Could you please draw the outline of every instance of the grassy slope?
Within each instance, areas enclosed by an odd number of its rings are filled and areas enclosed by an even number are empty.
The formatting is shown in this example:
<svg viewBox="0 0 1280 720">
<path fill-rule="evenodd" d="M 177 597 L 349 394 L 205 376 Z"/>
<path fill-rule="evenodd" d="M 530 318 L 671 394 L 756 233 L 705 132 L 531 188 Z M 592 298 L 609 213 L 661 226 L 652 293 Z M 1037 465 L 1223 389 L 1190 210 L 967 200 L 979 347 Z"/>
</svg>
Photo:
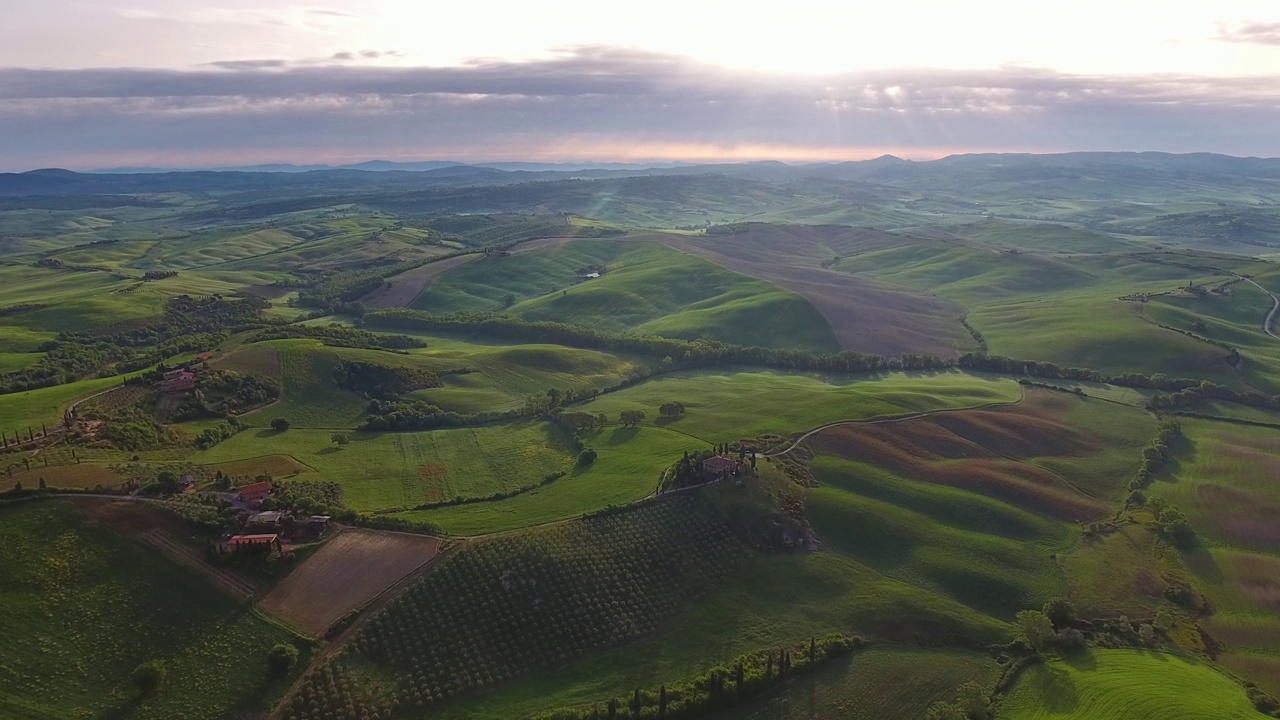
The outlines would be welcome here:
<svg viewBox="0 0 1280 720">
<path fill-rule="evenodd" d="M 645 423 L 675 430 L 712 443 L 749 438 L 764 433 L 789 434 L 803 432 L 835 421 L 877 418 L 1018 401 L 1023 393 L 1013 381 L 952 372 L 921 374 L 897 373 L 847 378 L 810 375 L 792 375 L 773 372 L 720 370 L 673 373 L 603 397 L 581 406 L 584 411 L 617 417 L 622 410 L 635 409 L 646 413 Z M 663 402 L 678 400 L 686 406 L 685 415 L 673 421 L 661 418 L 656 411 Z"/>
<path fill-rule="evenodd" d="M 288 642 L 291 635 L 265 622 L 184 569 L 102 527 L 87 522 L 84 514 L 68 502 L 39 502 L 0 510 L 0 630 L 7 639 L 0 651 L 0 665 L 7 680 L 0 687 L 0 716 L 51 720 L 72 717 L 157 718 L 223 718 L 266 708 L 270 698 L 283 690 L 282 683 L 268 682 L 265 661 L 267 650 L 277 642 Z M 155 697 L 133 707 L 127 705 L 129 675 L 138 664 L 154 659 L 166 661 L 168 680 Z"/>
<path fill-rule="evenodd" d="M 742 344 L 832 351 L 840 349 L 832 330 L 816 308 L 798 296 L 770 284 L 733 273 L 708 262 L 658 244 L 599 241 L 578 241 L 559 246 L 519 252 L 507 257 L 482 259 L 446 273 L 415 301 L 415 307 L 436 312 L 464 311 L 507 311 L 532 320 L 550 320 L 582 324 L 618 331 L 629 331 L 692 338 L 704 337 Z M 576 284 L 576 269 L 596 264 L 606 264 L 609 269 L 602 277 Z M 517 302 L 506 309 L 504 298 L 510 292 Z"/>
<path fill-rule="evenodd" d="M 1252 707 L 1240 686 L 1208 665 L 1162 653 L 1098 649 L 1080 658 L 1034 666 L 1025 672 L 1002 706 L 1001 717 L 1013 720 L 1037 720 L 1068 717 L 1074 720 L 1126 720 L 1138 718 L 1160 718 L 1164 720 L 1249 720 L 1262 717 Z"/>
<path fill-rule="evenodd" d="M 976 681 L 985 685 L 996 676 L 998 668 L 988 656 L 972 652 L 915 648 L 873 647 L 836 662 L 812 675 L 800 677 L 780 692 L 771 694 L 762 700 L 724 713 L 721 720 L 811 720 L 815 718 L 840 718 L 844 720 L 880 720 L 891 717 L 906 720 L 920 720 L 933 702 L 950 700 L 956 687 L 968 681 Z"/>
<path fill-rule="evenodd" d="M 1211 634 L 1227 643 L 1230 651 L 1221 659 L 1224 665 L 1278 693 L 1280 687 L 1280 609 L 1273 600 L 1280 592 L 1280 532 L 1274 522 L 1280 508 L 1280 490 L 1272 479 L 1280 468 L 1276 459 L 1280 452 L 1280 431 L 1184 418 L 1182 422 L 1187 439 L 1178 451 L 1173 471 L 1160 476 L 1148 494 L 1165 498 L 1185 512 L 1202 540 L 1200 547 L 1183 555 L 1214 607 L 1215 613 L 1205 624 Z"/>
<path fill-rule="evenodd" d="M 333 378 L 340 359 L 338 354 L 318 341 L 310 340 L 280 340 L 260 343 L 279 351 L 283 391 L 280 401 L 263 409 L 247 414 L 242 418 L 248 425 L 267 426 L 273 418 L 283 417 L 299 428 L 352 428 L 357 426 L 366 413 L 367 401 L 358 394 L 335 386 Z"/>
<path fill-rule="evenodd" d="M 34 426 L 38 431 L 40 423 L 45 423 L 51 428 L 62 423 L 63 412 L 72 402 L 100 391 L 109 389 L 121 383 L 121 376 L 83 380 L 72 383 L 18 393 L 0 395 L 0 428 L 4 428 L 10 435 L 16 430 L 21 430 L 25 436 L 27 426 Z"/>
<path fill-rule="evenodd" d="M 294 429 L 281 433 L 268 430 L 249 429 L 209 450 L 191 455 L 194 462 L 219 463 L 285 454 L 317 471 L 317 476 L 302 478 L 331 480 L 343 486 L 345 503 L 356 510 L 367 511 L 408 507 L 455 498 L 484 496 L 537 483 L 549 472 L 568 469 L 571 462 L 568 447 L 559 430 L 541 422 L 443 430 L 418 433 L 351 433 L 352 444 L 340 450 L 330 442 L 331 431 Z"/>
<path fill-rule="evenodd" d="M 1053 257 L 1032 253 L 1012 254 L 941 241 L 904 239 L 903 244 L 850 256 L 837 265 L 837 269 L 947 298 L 969 309 L 968 321 L 985 337 L 991 353 L 1054 362 L 1065 366 L 1088 367 L 1112 373 L 1136 370 L 1205 378 L 1238 385 L 1242 378 L 1224 363 L 1225 350 L 1163 328 L 1143 318 L 1144 304 L 1118 302 L 1118 296 L 1172 290 L 1193 280 L 1199 284 L 1221 282 L 1204 271 L 1150 263 L 1119 255 Z M 1246 317 L 1257 304 L 1243 292 L 1232 302 L 1242 307 L 1232 312 Z M 1268 368 L 1261 368 L 1246 380 L 1265 378 Z M 1261 314 L 1250 323 L 1257 326 Z"/>
</svg>

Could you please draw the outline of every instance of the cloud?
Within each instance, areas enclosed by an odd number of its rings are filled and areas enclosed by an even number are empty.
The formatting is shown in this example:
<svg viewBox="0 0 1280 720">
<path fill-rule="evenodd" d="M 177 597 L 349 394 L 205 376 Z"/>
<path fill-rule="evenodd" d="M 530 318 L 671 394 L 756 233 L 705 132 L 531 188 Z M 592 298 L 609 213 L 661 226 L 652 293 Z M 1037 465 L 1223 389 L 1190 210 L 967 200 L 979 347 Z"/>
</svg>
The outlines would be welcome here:
<svg viewBox="0 0 1280 720">
<path fill-rule="evenodd" d="M 286 61 L 277 59 L 253 59 L 249 60 L 223 61 L 213 62 L 208 65 L 227 70 L 250 70 L 273 69 L 286 67 L 288 63 Z"/>
<path fill-rule="evenodd" d="M 624 154 L 637 147 L 720 147 L 727 156 L 742 147 L 794 148 L 840 156 L 861 148 L 1044 149 L 1211 151 L 1280 156 L 1280 77 L 1266 76 L 1210 78 L 1176 75 L 1130 77 L 1086 76 L 1015 67 L 989 71 L 907 69 L 819 76 L 796 76 L 732 71 L 668 55 L 607 47 L 578 47 L 532 62 L 484 60 L 453 67 L 389 67 L 344 63 L 275 65 L 273 61 L 231 61 L 210 69 L 184 71 L 133 69 L 59 70 L 0 69 L 0 160 L 25 157 L 30 165 L 96 153 L 253 152 L 258 157 L 304 161 L 320 152 L 344 152 L 347 156 L 505 158 Z M 343 54 L 372 60 L 372 50 Z"/>
<path fill-rule="evenodd" d="M 1259 22 L 1243 24 L 1235 28 L 1220 27 L 1219 39 L 1230 42 L 1256 43 L 1265 45 L 1280 46 L 1280 22 L 1263 23 Z"/>
</svg>

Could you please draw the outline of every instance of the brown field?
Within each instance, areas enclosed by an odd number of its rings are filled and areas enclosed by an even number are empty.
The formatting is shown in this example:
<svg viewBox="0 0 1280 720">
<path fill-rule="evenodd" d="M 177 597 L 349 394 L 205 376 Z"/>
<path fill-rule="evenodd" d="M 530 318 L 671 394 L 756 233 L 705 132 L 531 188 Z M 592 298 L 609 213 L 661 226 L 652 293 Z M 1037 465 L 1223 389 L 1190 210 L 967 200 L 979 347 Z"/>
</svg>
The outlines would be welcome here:
<svg viewBox="0 0 1280 720">
<path fill-rule="evenodd" d="M 335 622 L 351 611 L 360 607 L 435 557 L 442 542 L 437 538 L 407 534 L 348 529 L 329 541 L 267 594 L 260 603 L 260 608 L 309 636 L 320 637 Z"/>
<path fill-rule="evenodd" d="M 256 373 L 275 378 L 281 378 L 281 362 L 279 350 L 268 345 L 256 344 L 250 344 L 239 348 L 225 356 L 212 361 L 217 368 L 242 373 Z"/>
<path fill-rule="evenodd" d="M 1219 659 L 1220 664 L 1234 674 L 1252 680 L 1261 688 L 1275 695 L 1280 695 L 1280 657 L 1228 653 Z"/>
<path fill-rule="evenodd" d="M 287 455 L 267 455 L 258 457 L 208 465 L 209 471 L 220 471 L 227 475 L 236 476 L 256 476 L 262 474 L 270 475 L 274 478 L 287 478 L 296 475 L 314 472 L 314 469 Z"/>
<path fill-rule="evenodd" d="M 435 278 L 447 271 L 482 257 L 482 253 L 457 256 L 430 263 L 391 277 L 380 287 L 359 299 L 367 307 L 377 309 L 401 307 L 408 307 L 419 295 L 427 290 Z"/>
<path fill-rule="evenodd" d="M 809 300 L 827 319 L 844 349 L 894 356 L 909 353 L 952 355 L 958 350 L 972 349 L 972 340 L 959 321 L 966 312 L 950 301 L 896 289 L 845 273 L 823 269 L 819 264 L 837 252 L 850 253 L 901 243 L 901 238 L 878 231 L 834 226 L 788 226 L 754 225 L 738 235 L 697 237 L 676 235 L 650 236 L 636 239 L 655 240 L 708 260 L 730 270 L 776 284 Z"/>
<path fill-rule="evenodd" d="M 1066 520 L 1083 521 L 1106 514 L 1108 505 L 1079 491 L 1061 475 L 1025 461 L 1049 457 L 1085 457 L 1102 445 L 1102 440 L 1059 422 L 1063 401 L 1044 393 L 1035 393 L 1020 405 L 1007 408 L 946 413 L 894 423 L 847 425 L 826 429 L 807 440 L 814 451 L 886 468 L 905 476 L 976 492 Z"/>
<path fill-rule="evenodd" d="M 38 462 L 32 462 L 31 471 L 15 475 L 14 479 L 23 482 L 24 486 L 37 487 L 40 478 L 44 479 L 49 487 L 60 488 L 91 489 L 98 485 L 110 488 L 125 482 L 126 478 L 104 465 L 87 463 L 41 467 Z"/>
</svg>

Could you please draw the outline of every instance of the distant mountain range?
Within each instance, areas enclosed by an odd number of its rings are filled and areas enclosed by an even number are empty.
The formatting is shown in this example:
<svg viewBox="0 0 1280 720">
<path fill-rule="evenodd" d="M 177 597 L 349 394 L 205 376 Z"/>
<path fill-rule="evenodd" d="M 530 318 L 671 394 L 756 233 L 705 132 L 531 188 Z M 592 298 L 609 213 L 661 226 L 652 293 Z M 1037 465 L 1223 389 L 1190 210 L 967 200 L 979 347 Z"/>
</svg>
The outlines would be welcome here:
<svg viewBox="0 0 1280 720">
<path fill-rule="evenodd" d="M 441 160 L 437 161 L 399 162 L 380 160 L 373 160 L 354 164 L 332 165 L 261 164 L 257 165 L 205 168 L 120 167 L 91 170 L 86 174 L 149 174 L 175 172 L 198 172 L 205 171 L 293 173 L 340 170 L 353 170 L 375 172 L 399 171 L 414 172 L 428 171 L 451 167 L 474 167 L 507 171 L 570 171 L 593 170 L 626 170 L 677 167 L 687 163 L 640 164 L 611 162 L 605 163 L 551 163 L 517 162 L 469 163 Z"/>
<path fill-rule="evenodd" d="M 1280 159 L 1246 158 L 1209 154 L 1123 153 L 1078 153 L 1054 154 L 968 154 L 927 161 L 909 161 L 888 155 L 865 161 L 792 165 L 774 161 L 710 164 L 633 165 L 622 163 L 582 164 L 552 164 L 517 162 L 470 164 L 446 161 L 403 163 L 377 160 L 343 167 L 274 165 L 208 170 L 174 171 L 126 167 L 95 173 L 80 173 L 59 169 L 0 174 L 0 197 L 42 196 L 131 195 L 154 193 L 240 193 L 305 194 L 414 192 L 450 188 L 492 187 L 554 181 L 710 176 L 765 184 L 814 187 L 827 183 L 906 188 L 914 191 L 966 195 L 978 189 L 997 194 L 1032 183 L 1047 197 L 1085 197 L 1098 199 L 1169 190 L 1198 197 L 1206 192 L 1236 189 L 1258 202 L 1272 203 L 1280 193 Z"/>
</svg>

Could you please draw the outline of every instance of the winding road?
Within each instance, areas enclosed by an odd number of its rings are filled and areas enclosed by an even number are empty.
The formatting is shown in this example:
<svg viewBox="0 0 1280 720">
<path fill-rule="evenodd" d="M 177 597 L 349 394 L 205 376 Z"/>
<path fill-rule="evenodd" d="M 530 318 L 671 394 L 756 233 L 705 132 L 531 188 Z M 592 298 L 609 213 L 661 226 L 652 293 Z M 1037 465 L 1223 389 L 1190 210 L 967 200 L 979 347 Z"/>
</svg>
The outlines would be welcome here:
<svg viewBox="0 0 1280 720">
<path fill-rule="evenodd" d="M 1246 282 L 1256 287 L 1267 295 L 1272 299 L 1273 303 L 1272 307 L 1263 321 L 1262 328 L 1267 335 L 1280 340 L 1280 337 L 1272 329 L 1273 321 L 1278 310 L 1280 310 L 1280 298 L 1268 291 L 1259 284 L 1250 278 L 1242 276 L 1237 276 Z"/>
</svg>

